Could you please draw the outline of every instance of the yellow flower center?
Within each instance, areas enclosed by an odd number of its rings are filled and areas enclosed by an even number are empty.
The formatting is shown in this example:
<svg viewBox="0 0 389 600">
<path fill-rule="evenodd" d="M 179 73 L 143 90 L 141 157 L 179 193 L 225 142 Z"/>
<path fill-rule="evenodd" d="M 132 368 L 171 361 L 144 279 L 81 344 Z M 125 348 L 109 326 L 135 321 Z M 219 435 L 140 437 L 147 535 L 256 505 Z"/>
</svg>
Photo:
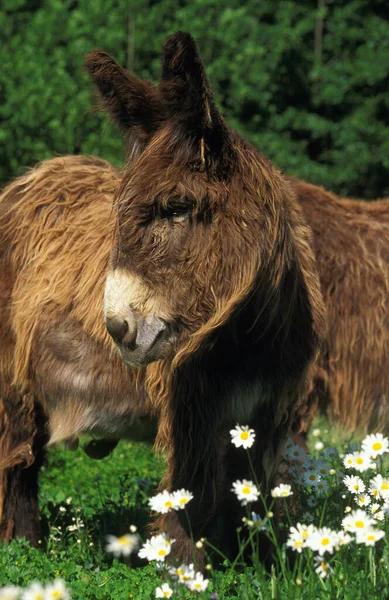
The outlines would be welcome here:
<svg viewBox="0 0 389 600">
<path fill-rule="evenodd" d="M 326 563 L 325 562 L 321 562 L 320 565 L 323 570 L 326 571 L 327 569 L 328 568 Z"/>
<path fill-rule="evenodd" d="M 282 490 L 281 493 L 282 496 L 288 496 L 289 494 L 290 493 L 286 490 Z"/>
<path fill-rule="evenodd" d="M 174 505 L 173 504 L 171 501 L 166 501 L 164 505 L 165 507 L 170 508 Z"/>
<path fill-rule="evenodd" d="M 381 490 L 389 490 L 389 486 L 388 482 L 383 482 L 380 487 Z"/>
<path fill-rule="evenodd" d="M 202 587 L 200 583 L 195 583 L 194 586 L 196 589 L 201 589 L 201 587 Z"/>
<path fill-rule="evenodd" d="M 128 541 L 126 537 L 124 536 L 121 537 L 117 539 L 118 543 L 122 546 L 124 546 L 128 544 Z"/>
<path fill-rule="evenodd" d="M 356 460 L 356 463 L 359 465 L 363 464 L 364 460 L 360 457 L 359 456 Z"/>
<path fill-rule="evenodd" d="M 166 591 L 168 590 L 164 591 L 164 595 L 167 597 L 171 596 L 170 595 L 170 591 Z"/>
<path fill-rule="evenodd" d="M 367 540 L 369 541 L 373 541 L 375 540 L 375 536 L 372 534 L 371 534 L 367 536 Z"/>
<path fill-rule="evenodd" d="M 246 486 L 242 488 L 242 493 L 248 495 L 250 493 L 251 489 L 250 487 Z"/>
<path fill-rule="evenodd" d="M 328 538 L 324 538 L 321 540 L 321 544 L 324 546 L 326 546 L 330 544 L 330 539 Z"/>
<path fill-rule="evenodd" d="M 302 536 L 306 538 L 310 537 L 309 536 L 309 533 L 307 531 L 303 531 Z"/>
<path fill-rule="evenodd" d="M 58 590 L 56 590 L 52 592 L 52 598 L 55 599 L 60 599 L 62 595 L 60 591 Z"/>
<path fill-rule="evenodd" d="M 183 575 L 183 570 L 179 568 L 176 570 L 177 575 Z"/>
<path fill-rule="evenodd" d="M 372 494 L 377 497 L 378 495 L 379 497 L 379 493 L 378 490 L 372 490 Z"/>
<path fill-rule="evenodd" d="M 354 490 L 359 490 L 359 486 L 360 488 L 359 484 L 355 484 L 353 487 Z"/>
<path fill-rule="evenodd" d="M 348 462 L 346 463 L 351 465 L 353 462 L 353 460 L 352 459 L 348 459 L 347 461 Z"/>
<path fill-rule="evenodd" d="M 162 549 L 158 551 L 158 556 L 165 556 L 166 554 L 166 550 Z"/>
<path fill-rule="evenodd" d="M 185 505 L 188 501 L 187 497 L 184 497 L 180 499 L 179 504 L 181 505 Z"/>
<path fill-rule="evenodd" d="M 365 525 L 363 521 L 359 520 L 355 522 L 355 527 L 360 528 L 364 528 Z"/>
<path fill-rule="evenodd" d="M 303 546 L 304 542 L 296 540 L 294 543 L 295 548 L 296 547 L 300 547 Z"/>
<path fill-rule="evenodd" d="M 249 437 L 249 432 L 247 431 L 242 431 L 240 435 L 240 438 L 243 440 L 247 440 Z"/>
<path fill-rule="evenodd" d="M 378 442 L 375 442 L 372 447 L 373 450 L 376 451 L 381 450 L 382 448 L 382 443 Z"/>
<path fill-rule="evenodd" d="M 34 600 L 43 600 L 43 593 L 39 592 L 34 595 Z"/>
<path fill-rule="evenodd" d="M 316 480 L 316 477 L 313 473 L 309 475 L 309 479 L 313 481 Z"/>
</svg>

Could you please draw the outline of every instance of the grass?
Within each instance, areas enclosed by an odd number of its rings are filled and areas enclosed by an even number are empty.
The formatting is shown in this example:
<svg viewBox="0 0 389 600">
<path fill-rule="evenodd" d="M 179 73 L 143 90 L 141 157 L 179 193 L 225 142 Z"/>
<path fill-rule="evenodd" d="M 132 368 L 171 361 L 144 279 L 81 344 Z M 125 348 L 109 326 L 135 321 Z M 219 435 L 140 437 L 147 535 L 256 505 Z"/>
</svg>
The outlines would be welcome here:
<svg viewBox="0 0 389 600">
<path fill-rule="evenodd" d="M 145 567 L 135 555 L 127 559 L 113 559 L 105 550 L 105 535 L 110 534 L 119 536 L 129 531 L 130 524 L 135 524 L 144 540 L 149 517 L 148 498 L 155 493 L 164 464 L 147 445 L 122 441 L 110 457 L 97 462 L 88 458 L 82 450 L 72 452 L 56 449 L 50 452 L 49 465 L 42 474 L 40 500 L 44 526 L 47 534 L 47 545 L 43 550 L 33 549 L 23 539 L 0 545 L 0 586 L 12 584 L 26 588 L 32 581 L 49 582 L 58 577 L 64 579 L 74 599 L 147 600 L 155 597 L 155 588 L 161 584 L 161 574 L 151 563 Z M 176 586 L 174 598 L 198 597 L 238 600 L 335 599 L 348 600 L 389 598 L 389 528 L 386 520 L 376 525 L 388 533 L 374 548 L 351 543 L 333 554 L 325 554 L 324 559 L 330 563 L 333 573 L 321 579 L 314 570 L 314 552 L 305 548 L 301 554 L 286 550 L 285 542 L 291 525 L 302 522 L 339 529 L 347 505 L 357 509 L 355 499 L 337 478 L 342 466 L 339 458 L 332 465 L 338 473 L 328 477 L 329 489 L 320 495 L 317 491 L 297 483 L 292 485 L 297 507 L 288 513 L 288 499 L 282 500 L 284 511 L 276 552 L 276 559 L 270 573 L 254 557 L 253 566 L 245 566 L 242 555 L 234 566 L 228 563 L 209 571 L 210 586 L 200 594 L 190 592 L 182 586 Z M 324 421 L 319 423 L 324 449 L 333 444 L 343 453 L 350 441 L 331 430 Z M 252 529 L 250 547 L 256 552 L 257 536 Z M 358 474 L 368 480 L 375 474 L 370 472 Z M 379 461 L 380 471 L 386 474 L 386 466 Z M 319 438 L 312 438 L 313 454 L 319 455 L 313 448 Z M 273 536 L 271 525 L 268 536 Z"/>
</svg>

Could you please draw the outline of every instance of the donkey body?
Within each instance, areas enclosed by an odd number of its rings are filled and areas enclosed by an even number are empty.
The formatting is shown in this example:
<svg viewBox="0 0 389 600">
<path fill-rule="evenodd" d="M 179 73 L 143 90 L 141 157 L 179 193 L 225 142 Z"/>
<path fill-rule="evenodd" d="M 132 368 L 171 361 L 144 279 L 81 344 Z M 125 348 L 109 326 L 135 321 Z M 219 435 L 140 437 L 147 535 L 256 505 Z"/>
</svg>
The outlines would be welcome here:
<svg viewBox="0 0 389 600">
<path fill-rule="evenodd" d="M 126 73 L 108 56 L 99 52 L 90 53 L 86 65 L 100 92 L 105 107 L 125 132 L 128 143 L 128 163 L 123 175 L 101 160 L 71 157 L 48 161 L 7 187 L 0 198 L 2 337 L 0 368 L 1 480 L 0 510 L 3 538 L 22 534 L 37 543 L 37 473 L 46 444 L 66 439 L 73 443 L 81 432 L 89 431 L 111 438 L 130 436 L 134 429 L 150 434 L 149 418 L 158 417 L 158 442 L 168 451 L 168 470 L 164 483 L 169 489 L 188 488 L 195 496 L 188 508 L 194 538 L 211 533 L 215 515 L 225 519 L 230 532 L 240 519 L 238 503 L 230 494 L 231 481 L 250 476 L 249 465 L 240 452 L 230 450 L 229 429 L 238 422 L 247 423 L 257 431 L 253 461 L 264 495 L 270 486 L 278 464 L 280 449 L 306 396 L 309 375 L 321 347 L 325 328 L 324 309 L 311 246 L 311 238 L 292 188 L 270 162 L 227 128 L 216 108 L 194 42 L 188 34 L 178 33 L 165 43 L 161 80 L 158 89 Z M 159 523 L 173 535 L 180 558 L 188 561 L 193 556 L 186 520 L 176 513 L 169 513 Z"/>
</svg>

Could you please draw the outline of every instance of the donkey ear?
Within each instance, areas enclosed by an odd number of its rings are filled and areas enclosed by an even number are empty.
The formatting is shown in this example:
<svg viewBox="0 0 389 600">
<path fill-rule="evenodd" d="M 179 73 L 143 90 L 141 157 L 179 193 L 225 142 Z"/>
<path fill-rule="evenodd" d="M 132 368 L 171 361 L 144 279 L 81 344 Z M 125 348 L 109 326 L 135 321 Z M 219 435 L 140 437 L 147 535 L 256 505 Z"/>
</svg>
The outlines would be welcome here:
<svg viewBox="0 0 389 600">
<path fill-rule="evenodd" d="M 151 137 L 156 131 L 164 117 L 164 108 L 157 90 L 151 83 L 142 80 L 129 73 L 119 65 L 106 53 L 99 50 L 95 50 L 85 55 L 85 68 L 92 78 L 98 90 L 104 108 L 116 123 L 124 132 L 128 139 L 128 148 L 130 156 L 133 160 L 141 153 Z"/>
<path fill-rule="evenodd" d="M 171 117 L 182 122 L 189 133 L 196 134 L 203 136 L 221 128 L 226 129 L 223 121 L 215 105 L 212 94 L 194 39 L 187 33 L 179 31 L 167 39 L 164 48 L 160 89 L 167 104 Z"/>
</svg>

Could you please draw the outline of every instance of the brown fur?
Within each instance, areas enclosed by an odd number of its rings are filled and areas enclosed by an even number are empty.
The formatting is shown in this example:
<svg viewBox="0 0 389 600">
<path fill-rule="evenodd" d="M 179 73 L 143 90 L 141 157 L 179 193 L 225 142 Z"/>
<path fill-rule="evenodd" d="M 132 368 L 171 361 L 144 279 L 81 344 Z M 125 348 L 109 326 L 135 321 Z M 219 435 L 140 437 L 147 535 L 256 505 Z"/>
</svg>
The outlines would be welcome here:
<svg viewBox="0 0 389 600">
<path fill-rule="evenodd" d="M 324 310 L 311 247 L 311 237 L 291 186 L 269 161 L 228 129 L 217 110 L 192 38 L 179 32 L 166 43 L 159 95 L 163 108 L 155 116 L 138 109 L 149 92 L 149 86 L 126 74 L 108 57 L 98 52 L 88 56 L 87 66 L 98 85 L 104 103 L 127 132 L 129 164 L 123 175 L 103 161 L 78 156 L 49 160 L 8 186 L 0 198 L 1 318 L 0 381 L 3 412 L 27 397 L 37 416 L 25 425 L 14 417 L 0 432 L 3 449 L 2 503 L 24 491 L 26 476 L 33 480 L 29 487 L 36 492 L 37 469 L 23 463 L 16 474 L 11 472 L 10 457 L 22 455 L 26 441 L 39 467 L 43 440 L 48 436 L 53 443 L 65 438 L 73 442 L 85 430 L 116 439 L 148 424 L 148 418 L 159 415 L 158 441 L 168 450 L 170 462 L 165 484 L 171 489 L 186 487 L 196 495 L 188 507 L 195 537 L 210 533 L 216 515 L 227 517 L 228 530 L 234 538 L 233 524 L 239 521 L 239 502 L 226 502 L 233 479 L 251 476 L 240 451 L 231 452 L 228 431 L 238 421 L 248 423 L 258 431 L 253 459 L 264 494 L 268 490 L 278 463 L 279 451 L 306 396 L 309 373 L 319 352 L 325 331 Z M 136 283 L 137 295 L 127 301 L 144 319 L 160 310 L 169 320 L 169 337 L 160 360 L 132 373 L 121 363 L 104 328 L 102 312 L 104 283 L 107 271 L 119 270 Z M 175 513 L 163 520 L 163 526 L 174 532 L 180 558 L 189 560 L 192 552 L 185 519 Z M 191 207 L 190 217 L 175 221 L 163 217 L 173 198 Z M 2 529 L 9 532 L 13 517 L 4 511 Z M 100 86 L 102 72 L 109 81 Z M 26 532 L 33 542 L 37 535 Z"/>
</svg>

